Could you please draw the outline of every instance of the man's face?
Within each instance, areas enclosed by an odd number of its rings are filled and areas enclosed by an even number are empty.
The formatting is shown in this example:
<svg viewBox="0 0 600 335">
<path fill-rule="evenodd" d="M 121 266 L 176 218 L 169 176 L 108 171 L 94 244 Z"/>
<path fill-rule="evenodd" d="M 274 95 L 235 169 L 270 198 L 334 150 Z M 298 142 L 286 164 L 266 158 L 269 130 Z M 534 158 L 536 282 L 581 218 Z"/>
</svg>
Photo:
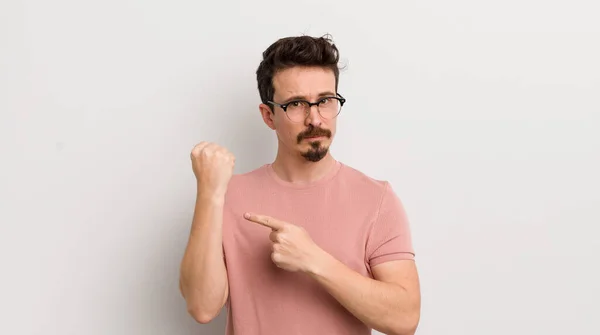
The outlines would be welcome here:
<svg viewBox="0 0 600 335">
<path fill-rule="evenodd" d="M 317 106 L 312 106 L 305 119 L 292 121 L 280 106 L 273 106 L 274 114 L 270 111 L 269 106 L 262 104 L 260 108 L 264 120 L 267 125 L 276 131 L 278 138 L 283 149 L 292 154 L 297 154 L 312 162 L 316 162 L 325 157 L 335 135 L 337 118 L 329 119 L 324 118 L 319 114 Z M 275 89 L 273 101 L 279 104 L 284 104 L 294 100 L 304 100 L 315 103 L 325 96 L 336 96 L 334 72 L 328 69 L 319 67 L 301 67 L 297 66 L 278 72 L 273 79 L 273 84 Z"/>
</svg>

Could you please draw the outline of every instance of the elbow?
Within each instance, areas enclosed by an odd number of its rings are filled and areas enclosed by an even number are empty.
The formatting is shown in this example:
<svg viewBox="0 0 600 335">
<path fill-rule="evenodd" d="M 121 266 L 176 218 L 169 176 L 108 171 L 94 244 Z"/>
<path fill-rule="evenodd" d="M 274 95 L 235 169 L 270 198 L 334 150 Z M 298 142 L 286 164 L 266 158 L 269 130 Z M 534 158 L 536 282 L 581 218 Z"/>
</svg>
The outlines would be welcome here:
<svg viewBox="0 0 600 335">
<path fill-rule="evenodd" d="M 203 324 L 209 323 L 218 316 L 223 305 L 218 308 L 213 308 L 207 307 L 197 295 L 190 294 L 190 292 L 186 292 L 183 284 L 180 280 L 180 284 L 179 286 L 181 294 L 185 300 L 188 314 L 197 322 Z"/>
<path fill-rule="evenodd" d="M 227 296 L 227 294 L 220 303 L 218 301 L 214 301 L 214 299 L 207 299 L 197 294 L 193 294 L 189 292 L 183 293 L 185 300 L 188 314 L 197 322 L 203 324 L 209 323 L 219 315 L 225 305 Z"/>
<path fill-rule="evenodd" d="M 414 329 L 413 327 L 404 327 L 395 331 L 389 333 L 389 335 L 415 335 L 417 327 L 415 325 Z"/>
<path fill-rule="evenodd" d="M 416 324 L 413 328 L 413 326 L 404 325 L 403 327 L 398 327 L 394 330 L 386 334 L 391 335 L 415 335 L 417 327 Z"/>
<path fill-rule="evenodd" d="M 399 321 L 395 326 L 388 334 L 391 335 L 414 335 L 418 327 L 419 322 L 420 318 L 420 314 L 417 312 L 409 316 L 406 316 L 402 318 L 398 318 Z"/>
<path fill-rule="evenodd" d="M 208 311 L 198 308 L 196 308 L 188 307 L 188 312 L 192 317 L 195 321 L 201 324 L 207 324 L 209 323 L 219 315 L 220 311 Z"/>
</svg>

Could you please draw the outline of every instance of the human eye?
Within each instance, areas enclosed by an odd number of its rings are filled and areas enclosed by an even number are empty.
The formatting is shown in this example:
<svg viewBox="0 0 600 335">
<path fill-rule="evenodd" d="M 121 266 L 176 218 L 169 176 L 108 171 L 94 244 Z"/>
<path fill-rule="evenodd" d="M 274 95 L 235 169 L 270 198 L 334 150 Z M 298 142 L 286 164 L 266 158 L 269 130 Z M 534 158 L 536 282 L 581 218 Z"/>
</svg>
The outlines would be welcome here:
<svg viewBox="0 0 600 335">
<path fill-rule="evenodd" d="M 332 102 L 332 98 L 330 97 L 326 97 L 322 98 L 319 102 L 319 104 L 324 105 L 326 105 Z"/>
<path fill-rule="evenodd" d="M 288 104 L 288 108 L 292 110 L 300 110 L 300 111 L 305 109 L 307 105 L 305 101 L 300 100 L 296 100 L 294 101 L 290 101 Z"/>
</svg>

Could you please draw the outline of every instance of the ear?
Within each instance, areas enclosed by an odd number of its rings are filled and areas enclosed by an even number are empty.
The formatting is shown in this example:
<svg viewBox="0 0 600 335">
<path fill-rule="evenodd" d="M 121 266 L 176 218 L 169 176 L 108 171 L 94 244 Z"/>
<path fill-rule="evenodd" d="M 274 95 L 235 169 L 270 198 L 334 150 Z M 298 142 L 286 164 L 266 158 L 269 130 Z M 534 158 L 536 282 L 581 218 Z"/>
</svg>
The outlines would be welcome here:
<svg viewBox="0 0 600 335">
<path fill-rule="evenodd" d="M 263 119 L 264 123 L 270 128 L 274 131 L 276 129 L 274 121 L 274 115 L 269 105 L 264 104 L 260 104 L 259 106 L 259 110 Z"/>
</svg>

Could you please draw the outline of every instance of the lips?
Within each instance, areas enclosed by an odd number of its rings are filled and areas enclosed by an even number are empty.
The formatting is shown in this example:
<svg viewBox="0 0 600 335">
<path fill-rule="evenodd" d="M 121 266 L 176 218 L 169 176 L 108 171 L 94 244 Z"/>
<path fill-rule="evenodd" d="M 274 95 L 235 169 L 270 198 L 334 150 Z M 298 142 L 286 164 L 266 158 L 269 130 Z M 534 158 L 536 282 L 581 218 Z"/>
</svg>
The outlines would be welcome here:
<svg viewBox="0 0 600 335">
<path fill-rule="evenodd" d="M 311 140 L 324 138 L 327 136 L 313 136 L 309 137 L 305 137 L 306 140 Z"/>
</svg>

